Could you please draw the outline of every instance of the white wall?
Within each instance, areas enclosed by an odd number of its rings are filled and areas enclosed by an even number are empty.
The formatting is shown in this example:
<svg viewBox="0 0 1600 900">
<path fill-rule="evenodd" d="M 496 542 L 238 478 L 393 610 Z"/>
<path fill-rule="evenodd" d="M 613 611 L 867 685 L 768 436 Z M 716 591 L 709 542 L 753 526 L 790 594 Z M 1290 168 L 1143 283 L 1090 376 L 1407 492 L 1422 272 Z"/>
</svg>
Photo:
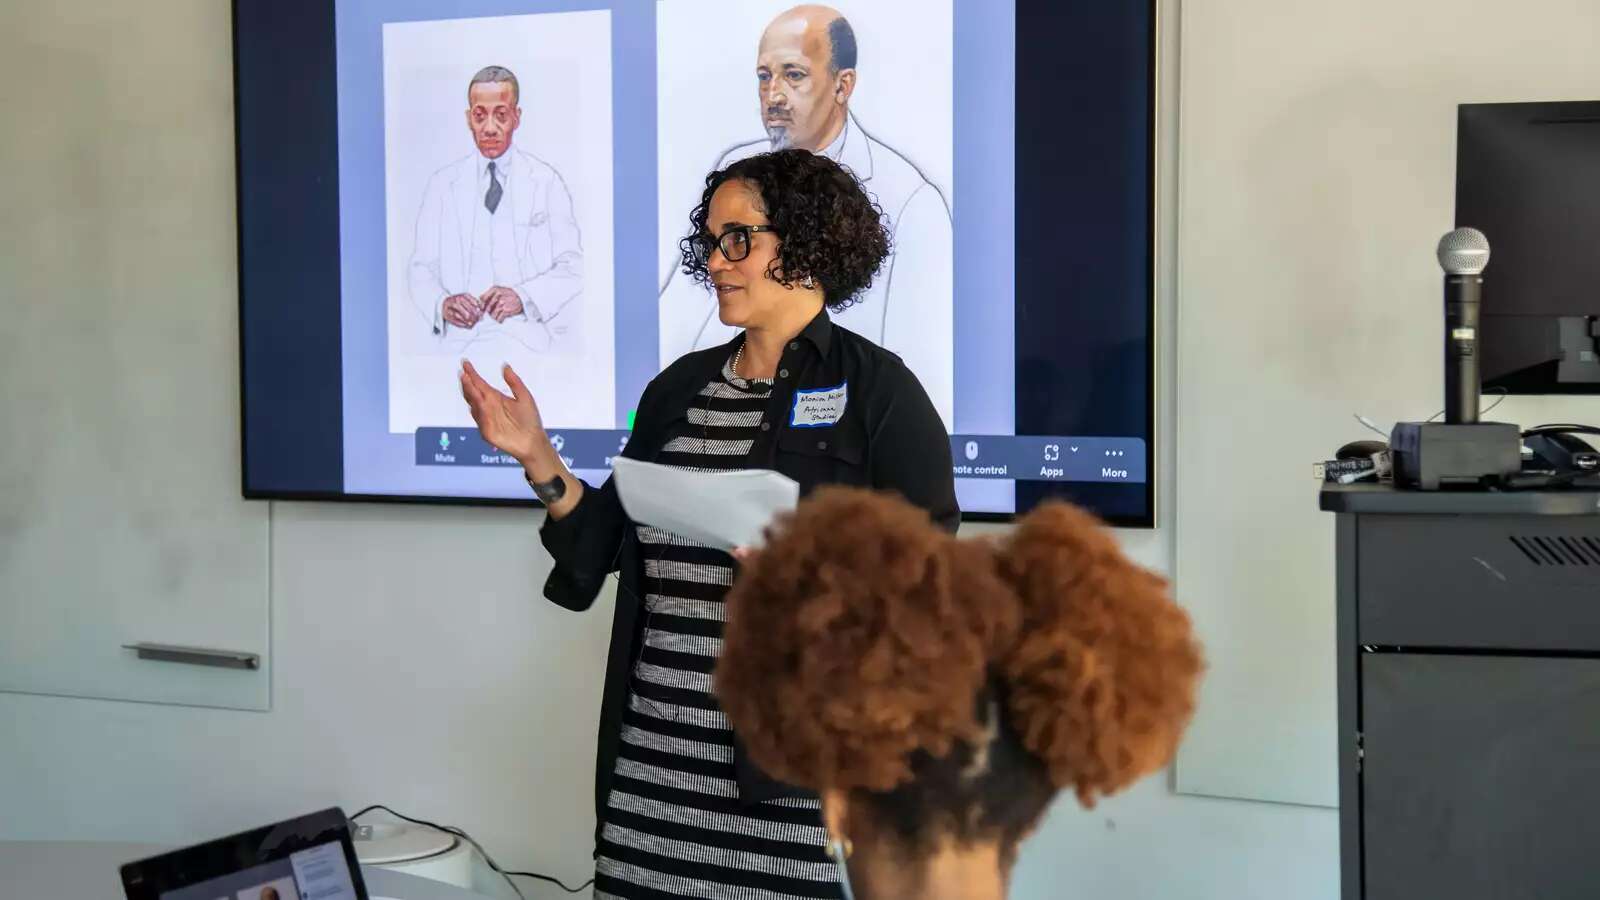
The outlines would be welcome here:
<svg viewBox="0 0 1600 900">
<path fill-rule="evenodd" d="M 1184 4 L 1178 379 L 1178 438 L 1185 465 L 1177 484 L 1176 562 L 1179 591 L 1206 636 L 1212 669 L 1177 768 L 1179 788 L 1200 793 L 1327 805 L 1335 804 L 1333 517 L 1317 511 L 1310 465 L 1348 441 L 1372 436 L 1351 418 L 1358 411 L 1383 423 L 1424 420 L 1443 408 L 1441 277 L 1433 252 L 1439 236 L 1453 228 L 1456 107 L 1463 102 L 1600 99 L 1600 5 L 1591 0 L 1533 0 L 1521 3 L 1394 0 L 1187 0 Z M 1508 422 L 1600 421 L 1600 401 L 1517 398 L 1497 407 L 1492 418 Z"/>
<path fill-rule="evenodd" d="M 537 548 L 536 517 L 524 512 L 341 505 L 274 504 L 272 518 L 273 710 L 266 714 L 0 694 L 0 839 L 108 839 L 177 842 L 238 829 L 337 802 L 349 810 L 378 801 L 410 814 L 464 826 L 508 864 L 533 865 L 581 882 L 592 843 L 592 751 L 611 604 L 579 617 L 536 598 L 549 561 Z"/>
<path fill-rule="evenodd" d="M 0 3 L 0 174 L 0 461 L 0 688 L 65 695 L 150 700 L 261 710 L 269 703 L 270 659 L 258 671 L 213 671 L 197 678 L 192 667 L 145 662 L 121 647 L 137 641 L 265 654 L 268 643 L 268 509 L 240 498 L 238 433 L 208 424 L 239 420 L 237 316 L 233 193 L 225 190 L 234 166 L 230 107 L 229 46 L 208 41 L 216 16 L 169 22 L 144 18 L 139 4 L 119 5 L 120 16 L 56 5 Z"/>
<path fill-rule="evenodd" d="M 1434 346 L 1425 308 L 1434 294 L 1430 242 L 1449 225 L 1450 105 L 1460 100 L 1600 95 L 1593 59 L 1571 60 L 1569 50 L 1600 35 L 1592 0 L 1481 4 L 1462 16 L 1460 0 L 1356 1 L 1333 5 L 1275 0 L 1187 0 L 1183 13 L 1184 266 L 1176 278 L 1177 0 L 1167 0 L 1161 302 L 1161 530 L 1124 535 L 1134 556 L 1162 570 L 1173 563 L 1175 403 L 1220 390 L 1233 410 L 1279 416 L 1281 429 L 1236 420 L 1184 428 L 1185 467 L 1210 477 L 1221 453 L 1289 434 L 1294 465 L 1217 519 L 1221 540 L 1254 542 L 1233 573 L 1265 555 L 1307 553 L 1312 563 L 1291 573 L 1297 604 L 1331 606 L 1331 569 L 1316 562 L 1329 536 L 1315 515 L 1303 465 L 1354 432 L 1331 419 L 1358 407 L 1383 418 L 1428 414 L 1439 380 L 1429 365 L 1402 366 L 1403 384 L 1362 376 Z M 559 611 L 536 596 L 547 564 L 537 544 L 535 515 L 509 511 L 275 503 L 271 523 L 273 712 L 258 714 L 0 694 L 0 838 L 193 839 L 337 801 L 349 808 L 376 801 L 468 827 L 505 860 L 582 881 L 588 862 L 593 734 L 610 603 L 582 616 Z M 1063 803 L 1028 846 L 1016 876 L 1016 897 L 1335 898 L 1336 816 L 1330 809 L 1178 796 L 1158 777 L 1086 814 Z M 1203 720 L 1208 770 L 1248 787 L 1247 771 L 1261 759 L 1287 754 L 1284 781 L 1301 784 L 1328 777 L 1314 745 L 1228 734 L 1223 718 L 1249 713 L 1256 694 L 1210 690 Z M 1244 685 L 1230 656 L 1247 652 L 1227 632 L 1268 596 L 1259 584 L 1232 609 L 1221 592 L 1192 589 L 1187 566 L 1178 586 L 1206 629 L 1218 686 Z M 1324 271 L 1328 244 L 1354 248 L 1343 275 L 1314 296 L 1352 309 L 1313 333 L 1279 323 L 1284 273 Z M 154 29 L 227 43 L 227 5 L 201 0 L 146 4 Z M 47 26 L 18 11 L 0 17 L 5 42 L 49 42 L 45 29 L 100 22 L 101 5 L 79 0 Z M 1174 348 L 1203 336 L 1216 348 L 1219 376 L 1177 390 Z M 1499 411 L 1524 422 L 1559 413 L 1597 418 L 1593 405 L 1509 403 Z M 1332 666 L 1278 701 L 1322 704 Z M 233 447 L 235 422 L 195 422 L 195 433 Z M 1252 658 L 1261 681 L 1279 677 L 1290 662 L 1271 654 Z M 1356 198 L 1337 231 L 1317 230 L 1338 198 Z M 208 197 L 232 192 L 227 179 L 209 177 L 194 186 Z M 1242 377 L 1247 371 L 1270 371 L 1287 389 Z M 186 53 L 181 40 L 150 54 Z M 194 114 L 227 117 L 232 110 L 208 108 Z M 1312 116 L 1313 102 L 1337 114 Z"/>
</svg>

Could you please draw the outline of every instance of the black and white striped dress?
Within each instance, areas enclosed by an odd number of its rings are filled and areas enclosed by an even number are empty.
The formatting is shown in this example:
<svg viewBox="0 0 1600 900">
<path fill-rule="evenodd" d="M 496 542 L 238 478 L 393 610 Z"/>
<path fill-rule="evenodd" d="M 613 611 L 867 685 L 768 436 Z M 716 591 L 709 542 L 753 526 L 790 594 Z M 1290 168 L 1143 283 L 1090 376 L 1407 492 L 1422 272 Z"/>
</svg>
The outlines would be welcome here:
<svg viewBox="0 0 1600 900">
<path fill-rule="evenodd" d="M 733 763 L 732 734 L 711 693 L 711 674 L 721 646 L 725 594 L 733 578 L 732 559 L 726 554 L 649 527 L 637 527 L 644 561 L 645 644 L 634 671 L 599 847 L 595 894 L 596 898 L 737 898 L 743 900 L 841 897 L 835 870 L 824 853 L 825 834 L 815 800 L 779 800 L 746 807 L 739 802 Z M 772 385 L 739 379 L 725 363 L 721 375 L 702 390 L 687 414 L 698 433 L 670 440 L 660 456 L 661 463 L 697 470 L 742 470 L 763 420 Z"/>
</svg>

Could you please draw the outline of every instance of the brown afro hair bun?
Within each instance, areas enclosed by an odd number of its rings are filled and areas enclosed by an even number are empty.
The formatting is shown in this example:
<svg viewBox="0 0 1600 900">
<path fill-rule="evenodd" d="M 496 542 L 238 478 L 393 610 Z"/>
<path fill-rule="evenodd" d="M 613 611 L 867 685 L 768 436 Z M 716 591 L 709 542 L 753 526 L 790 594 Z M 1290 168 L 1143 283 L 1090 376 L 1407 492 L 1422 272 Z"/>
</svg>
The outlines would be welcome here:
<svg viewBox="0 0 1600 900">
<path fill-rule="evenodd" d="M 1049 503 L 1024 517 L 1000 549 L 1000 571 L 1021 598 L 1022 620 L 1018 642 L 1000 663 L 1010 719 L 1027 750 L 1044 762 L 1057 786 L 1073 788 L 1083 806 L 1092 807 L 1099 796 L 1114 793 L 1169 761 L 1192 714 L 1203 659 L 1188 616 L 1170 597 L 1164 580 L 1126 559 L 1111 531 L 1087 513 L 1061 503 Z"/>
<path fill-rule="evenodd" d="M 886 809 L 908 810 L 906 831 L 927 818 L 928 805 L 977 802 L 996 823 L 1013 813 L 1033 822 L 1050 795 L 962 800 L 948 783 L 929 798 L 917 793 L 920 778 L 929 791 L 947 774 L 935 761 L 988 760 L 1010 740 L 1030 762 L 1010 774 L 1037 765 L 1039 787 L 1072 788 L 1085 807 L 1168 763 L 1192 714 L 1203 659 L 1186 613 L 1171 599 L 1164 580 L 1127 560 L 1110 530 L 1088 514 L 1059 502 L 1039 507 L 1002 541 L 958 541 L 933 526 L 926 513 L 895 497 L 854 489 L 821 489 L 772 531 L 768 545 L 742 570 L 731 591 L 715 685 L 722 707 L 755 762 L 773 776 L 807 788 L 898 792 Z M 983 724 L 979 698 L 992 697 L 1004 708 L 1000 736 Z M 989 792 L 1023 791 L 1024 777 L 1009 788 L 985 787 Z M 988 785 L 1008 784 L 997 770 Z"/>
<path fill-rule="evenodd" d="M 908 780 L 915 750 L 943 757 L 961 740 L 976 741 L 983 737 L 973 703 L 986 683 L 990 661 L 1016 642 L 1020 608 L 995 571 L 993 550 L 985 544 L 962 544 L 933 526 L 925 512 L 896 497 L 856 489 L 826 488 L 817 491 L 770 533 L 768 544 L 741 572 L 729 594 L 723 650 L 715 672 L 716 691 L 728 719 L 758 765 L 781 780 L 814 789 L 887 791 Z"/>
</svg>

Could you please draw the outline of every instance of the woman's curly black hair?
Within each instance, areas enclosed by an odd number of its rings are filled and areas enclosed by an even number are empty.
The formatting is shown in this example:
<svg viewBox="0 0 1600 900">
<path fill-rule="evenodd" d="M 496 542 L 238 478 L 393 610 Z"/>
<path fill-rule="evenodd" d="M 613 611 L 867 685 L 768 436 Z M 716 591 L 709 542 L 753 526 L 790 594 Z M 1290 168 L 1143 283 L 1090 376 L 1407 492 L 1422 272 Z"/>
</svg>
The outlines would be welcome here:
<svg viewBox="0 0 1600 900">
<path fill-rule="evenodd" d="M 708 175 L 701 200 L 690 214 L 691 233 L 680 242 L 683 271 L 701 285 L 709 281 L 707 262 L 699 247 L 709 234 L 708 219 L 712 196 L 721 185 L 732 180 L 744 181 L 754 187 L 766 216 L 781 244 L 767 275 L 787 286 L 811 278 L 822 288 L 827 306 L 836 312 L 852 305 L 869 286 L 891 250 L 885 215 L 850 172 L 827 157 L 791 148 L 746 158 Z"/>
</svg>

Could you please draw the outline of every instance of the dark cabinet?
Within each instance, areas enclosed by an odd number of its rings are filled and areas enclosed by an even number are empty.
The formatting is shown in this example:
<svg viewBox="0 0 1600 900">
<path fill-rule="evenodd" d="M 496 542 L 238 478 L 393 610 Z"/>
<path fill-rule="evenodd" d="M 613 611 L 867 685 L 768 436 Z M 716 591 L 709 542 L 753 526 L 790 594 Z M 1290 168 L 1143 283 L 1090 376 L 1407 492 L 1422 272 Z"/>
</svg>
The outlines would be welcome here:
<svg viewBox="0 0 1600 900">
<path fill-rule="evenodd" d="M 1342 894 L 1344 900 L 1507 900 L 1600 898 L 1600 514 L 1600 494 L 1424 494 L 1367 487 L 1324 490 L 1322 508 L 1338 513 L 1338 691 Z"/>
</svg>

